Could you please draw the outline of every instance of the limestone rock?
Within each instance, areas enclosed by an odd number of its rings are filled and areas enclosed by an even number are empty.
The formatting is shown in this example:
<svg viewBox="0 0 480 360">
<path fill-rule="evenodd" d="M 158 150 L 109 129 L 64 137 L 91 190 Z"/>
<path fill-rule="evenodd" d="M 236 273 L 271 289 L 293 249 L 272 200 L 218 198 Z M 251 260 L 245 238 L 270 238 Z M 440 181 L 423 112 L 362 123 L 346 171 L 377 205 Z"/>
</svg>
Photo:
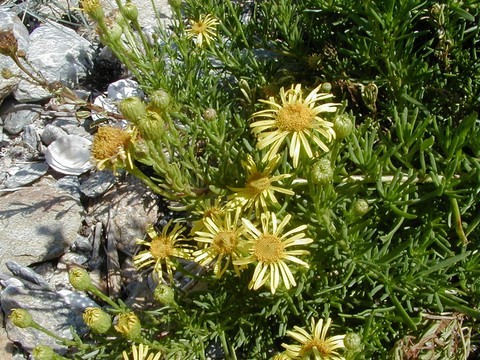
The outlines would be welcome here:
<svg viewBox="0 0 480 360">
<path fill-rule="evenodd" d="M 33 263 L 47 260 L 59 257 L 77 238 L 77 233 L 83 219 L 83 208 L 80 202 L 68 193 L 56 187 L 54 180 L 44 178 L 34 186 L 22 189 L 3 195 L 0 202 L 0 271 L 6 271 L 5 261 L 12 260 L 22 265 L 28 266 Z"/>
</svg>

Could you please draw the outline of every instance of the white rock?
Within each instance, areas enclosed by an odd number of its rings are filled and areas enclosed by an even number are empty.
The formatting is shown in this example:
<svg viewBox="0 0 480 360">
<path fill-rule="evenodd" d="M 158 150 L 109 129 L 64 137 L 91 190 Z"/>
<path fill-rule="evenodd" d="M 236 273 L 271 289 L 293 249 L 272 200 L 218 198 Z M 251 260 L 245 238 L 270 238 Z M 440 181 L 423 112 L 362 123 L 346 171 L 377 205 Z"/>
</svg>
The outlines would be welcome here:
<svg viewBox="0 0 480 360">
<path fill-rule="evenodd" d="M 51 168 L 60 173 L 70 175 L 79 175 L 91 169 L 93 165 L 90 161 L 90 152 L 91 142 L 89 139 L 75 135 L 67 135 L 51 143 L 48 147 L 45 155 L 46 161 Z"/>
<path fill-rule="evenodd" d="M 30 36 L 30 43 L 28 47 L 26 56 L 32 67 L 41 72 L 43 76 L 47 81 L 52 82 L 59 81 L 72 89 L 78 84 L 78 79 L 86 76 L 86 70 L 91 64 L 91 60 L 94 54 L 94 50 L 90 42 L 76 34 L 74 30 L 58 24 L 49 24 L 39 27 L 34 30 Z M 49 98 L 51 94 L 40 87 L 22 79 L 14 93 L 15 98 L 19 101 L 24 102 L 38 101 Z"/>
</svg>

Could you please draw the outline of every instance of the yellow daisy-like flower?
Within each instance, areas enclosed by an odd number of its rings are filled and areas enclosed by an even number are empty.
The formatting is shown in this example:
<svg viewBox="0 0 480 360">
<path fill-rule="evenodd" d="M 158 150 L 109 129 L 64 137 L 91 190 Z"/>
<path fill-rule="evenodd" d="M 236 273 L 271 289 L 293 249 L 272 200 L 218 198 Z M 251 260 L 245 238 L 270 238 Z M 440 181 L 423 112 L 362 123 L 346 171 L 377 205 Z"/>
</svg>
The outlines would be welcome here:
<svg viewBox="0 0 480 360">
<path fill-rule="evenodd" d="M 115 173 L 117 166 L 123 167 L 127 164 L 131 167 L 133 167 L 129 148 L 134 134 L 130 131 L 110 126 L 101 126 L 94 136 L 91 151 L 91 155 L 98 169 L 111 168 Z"/>
<path fill-rule="evenodd" d="M 165 267 L 170 279 L 173 279 L 173 271 L 175 268 L 174 258 L 181 258 L 188 259 L 190 256 L 191 250 L 184 244 L 179 243 L 184 239 L 182 234 L 185 229 L 186 228 L 177 223 L 175 225 L 171 231 L 169 231 L 172 223 L 171 220 L 162 230 L 160 234 L 157 233 L 152 225 L 147 228 L 147 233 L 151 240 L 145 240 L 137 239 L 136 242 L 139 245 L 143 245 L 149 248 L 134 256 L 133 260 L 135 265 L 139 268 L 142 268 L 154 264 L 154 270 L 161 276 L 163 264 Z"/>
<path fill-rule="evenodd" d="M 191 24 L 191 28 L 187 30 L 187 38 L 194 38 L 197 46 L 201 47 L 205 42 L 208 46 L 216 35 L 216 27 L 220 22 L 211 15 L 209 14 L 205 16 L 202 15 L 198 21 L 190 20 Z"/>
<path fill-rule="evenodd" d="M 308 268 L 308 264 L 296 257 L 299 255 L 306 255 L 310 252 L 306 250 L 292 250 L 288 248 L 294 246 L 311 244 L 313 240 L 305 237 L 305 233 L 301 232 L 307 228 L 305 224 L 281 234 L 292 217 L 288 214 L 278 225 L 275 213 L 268 212 L 261 214 L 261 229 L 259 229 L 247 219 L 243 218 L 242 221 L 245 227 L 244 233 L 248 240 L 246 246 L 249 256 L 234 261 L 234 265 L 241 265 L 256 264 L 255 270 L 248 288 L 256 290 L 265 284 L 269 278 L 270 289 L 273 295 L 279 285 L 281 279 L 287 289 L 296 286 L 296 282 L 291 271 L 286 262 L 289 261 Z"/>
<path fill-rule="evenodd" d="M 332 123 L 321 118 L 320 113 L 336 112 L 338 104 L 330 103 L 316 104 L 320 101 L 332 98 L 333 94 L 319 93 L 321 85 L 313 89 L 304 99 L 300 83 L 286 91 L 282 86 L 280 90 L 280 104 L 272 97 L 267 100 L 259 100 L 272 108 L 253 113 L 252 118 L 261 118 L 250 125 L 258 140 L 257 147 L 261 149 L 271 146 L 262 160 L 272 159 L 278 152 L 287 139 L 289 143 L 289 154 L 293 159 L 293 166 L 297 167 L 302 149 L 311 159 L 313 152 L 310 143 L 312 141 L 325 152 L 329 151 L 322 138 L 331 141 L 335 136 Z"/>
<path fill-rule="evenodd" d="M 206 245 L 208 246 L 193 252 L 194 260 L 203 266 L 207 266 L 215 260 L 214 271 L 218 279 L 221 277 L 229 267 L 233 260 L 240 258 L 239 244 L 241 243 L 241 235 L 243 231 L 243 227 L 240 221 L 241 208 L 236 211 L 225 211 L 223 215 L 217 216 L 207 217 L 204 222 L 206 229 L 205 231 L 197 231 L 195 240 Z M 235 272 L 239 275 L 239 267 L 234 265 Z"/>
<path fill-rule="evenodd" d="M 212 218 L 213 216 L 217 216 L 223 214 L 224 210 L 224 206 L 220 197 L 213 199 L 208 199 L 202 200 L 196 205 L 196 209 L 191 212 L 195 215 L 200 216 L 200 219 L 193 221 L 193 225 L 190 234 L 195 235 L 197 231 L 206 231 L 205 220 L 208 218 Z"/>
<path fill-rule="evenodd" d="M 280 156 L 276 156 L 271 159 L 263 171 L 259 171 L 252 157 L 248 154 L 247 162 L 243 164 L 248 173 L 244 188 L 229 188 L 236 193 L 229 197 L 230 202 L 228 206 L 235 207 L 241 206 L 246 210 L 254 209 L 258 215 L 262 211 L 267 211 L 269 204 L 279 204 L 274 192 L 278 192 L 288 195 L 294 195 L 294 191 L 277 186 L 271 184 L 291 176 L 291 174 L 283 174 L 271 176 L 277 167 L 280 160 Z"/>
<path fill-rule="evenodd" d="M 332 321 L 329 317 L 324 325 L 324 321 L 321 318 L 317 324 L 313 318 L 311 320 L 311 334 L 304 329 L 294 325 L 294 331 L 287 331 L 288 335 L 300 343 L 300 345 L 295 345 L 281 344 L 286 349 L 286 353 L 294 359 L 331 360 L 345 360 L 345 357 L 341 356 L 337 350 L 345 348 L 343 338 L 344 340 L 345 335 L 338 335 L 330 337 L 327 337 L 327 333 Z"/>
<path fill-rule="evenodd" d="M 154 353 L 148 354 L 149 350 L 149 348 L 147 345 L 139 344 L 138 348 L 135 344 L 132 344 L 131 358 L 129 357 L 126 351 L 123 351 L 123 359 L 126 360 L 159 360 L 161 355 L 161 352 Z"/>
</svg>

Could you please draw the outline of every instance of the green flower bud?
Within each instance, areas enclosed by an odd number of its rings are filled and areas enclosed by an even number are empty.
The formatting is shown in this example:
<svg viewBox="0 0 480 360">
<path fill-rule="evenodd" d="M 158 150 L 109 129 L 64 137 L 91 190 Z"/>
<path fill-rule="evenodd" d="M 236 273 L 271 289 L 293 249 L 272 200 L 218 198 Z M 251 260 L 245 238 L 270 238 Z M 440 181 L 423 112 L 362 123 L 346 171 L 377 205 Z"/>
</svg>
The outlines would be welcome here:
<svg viewBox="0 0 480 360">
<path fill-rule="evenodd" d="M 17 309 L 13 309 L 9 316 L 10 321 L 15 325 L 18 327 L 22 328 L 26 328 L 31 326 L 34 322 L 32 317 L 30 313 L 29 312 L 25 310 L 20 308 L 15 308 Z"/>
<path fill-rule="evenodd" d="M 38 345 L 33 349 L 32 353 L 34 360 L 47 360 L 64 359 L 64 358 L 55 353 L 55 352 L 50 346 L 44 345 Z"/>
<path fill-rule="evenodd" d="M 98 334 L 102 334 L 107 332 L 110 328 L 112 324 L 111 317 L 105 312 L 99 308 L 95 307 L 89 307 L 85 309 L 82 317 L 85 323 L 94 333 Z"/>
<path fill-rule="evenodd" d="M 361 349 L 362 340 L 360 336 L 356 333 L 348 333 L 344 338 L 343 342 L 346 349 L 350 351 L 357 351 Z"/>
<path fill-rule="evenodd" d="M 332 182 L 333 178 L 333 170 L 329 159 L 325 157 L 320 159 L 312 166 L 311 173 L 311 178 L 313 183 L 319 185 L 325 185 Z"/>
<path fill-rule="evenodd" d="M 333 123 L 334 123 L 333 130 L 334 130 L 336 135 L 336 139 L 340 140 L 345 138 L 347 137 L 352 133 L 354 126 L 353 122 L 351 118 L 348 114 L 343 114 L 336 117 Z"/>
<path fill-rule="evenodd" d="M 354 203 L 352 209 L 355 216 L 361 217 L 365 215 L 369 210 L 369 205 L 367 201 L 363 199 L 357 199 Z"/>
<path fill-rule="evenodd" d="M 106 34 L 109 41 L 113 43 L 119 41 L 123 33 L 123 29 L 122 28 L 119 24 L 115 23 L 114 23 L 107 29 L 109 30 L 108 34 Z"/>
<path fill-rule="evenodd" d="M 128 2 L 121 8 L 121 12 L 125 18 L 131 21 L 137 21 L 138 17 L 138 10 L 137 6 L 130 1 L 126 1 Z"/>
<path fill-rule="evenodd" d="M 85 291 L 90 289 L 93 286 L 90 278 L 86 270 L 76 267 L 72 268 L 69 272 L 69 280 L 71 285 L 76 289 L 81 291 Z"/>
<path fill-rule="evenodd" d="M 153 92 L 150 97 L 150 103 L 153 107 L 161 110 L 167 108 L 171 101 L 170 95 L 164 90 L 160 89 Z"/>
<path fill-rule="evenodd" d="M 206 108 L 208 109 L 205 109 L 202 115 L 204 119 L 208 121 L 212 121 L 216 119 L 217 117 L 217 113 L 215 109 L 211 108 Z"/>
<path fill-rule="evenodd" d="M 137 123 L 141 118 L 145 116 L 146 111 L 145 106 L 142 100 L 137 97 L 129 97 L 124 99 L 119 103 L 118 107 L 123 116 L 128 120 L 132 121 L 133 123 Z"/>
<path fill-rule="evenodd" d="M 140 321 L 136 315 L 132 311 L 127 313 L 123 313 L 118 316 L 116 325 L 114 325 L 115 330 L 122 334 L 126 339 L 133 340 L 138 339 L 141 333 L 141 325 Z"/>
<path fill-rule="evenodd" d="M 160 303 L 166 305 L 171 305 L 175 304 L 174 293 L 173 289 L 167 285 L 163 284 L 159 284 L 156 288 L 153 295 L 156 300 Z"/>
<path fill-rule="evenodd" d="M 327 82 L 326 82 L 321 85 L 321 91 L 325 93 L 327 93 L 331 91 L 332 87 L 331 83 Z"/>
<path fill-rule="evenodd" d="M 165 124 L 161 116 L 157 112 L 153 111 L 147 111 L 144 117 L 140 119 L 137 125 L 140 132 L 144 138 L 148 140 L 153 139 L 158 139 L 162 137 L 165 130 Z"/>
</svg>

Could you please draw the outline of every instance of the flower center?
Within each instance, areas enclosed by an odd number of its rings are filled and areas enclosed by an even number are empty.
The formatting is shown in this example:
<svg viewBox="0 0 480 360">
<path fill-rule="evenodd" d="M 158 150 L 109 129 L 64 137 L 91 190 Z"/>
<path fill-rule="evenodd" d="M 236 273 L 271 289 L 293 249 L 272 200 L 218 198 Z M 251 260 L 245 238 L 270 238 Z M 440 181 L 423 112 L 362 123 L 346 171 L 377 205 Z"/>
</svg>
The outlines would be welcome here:
<svg viewBox="0 0 480 360">
<path fill-rule="evenodd" d="M 311 109 L 304 104 L 297 102 L 298 103 L 286 104 L 278 111 L 276 119 L 276 125 L 280 130 L 292 132 L 299 132 L 305 129 L 310 128 L 312 123 L 314 119 L 314 116 Z"/>
<path fill-rule="evenodd" d="M 283 245 L 280 239 L 274 235 L 268 234 L 264 234 L 258 238 L 254 246 L 254 255 L 258 261 L 268 264 L 278 262 L 283 254 Z"/>
<path fill-rule="evenodd" d="M 302 358 L 307 355 L 311 354 L 313 348 L 316 348 L 322 357 L 322 358 L 331 355 L 332 351 L 330 347 L 326 341 L 321 339 L 310 339 L 302 348 L 300 354 Z"/>
<path fill-rule="evenodd" d="M 270 187 L 270 182 L 269 178 L 260 173 L 256 172 L 255 172 L 247 179 L 246 186 L 250 194 L 254 195 L 254 196 L 259 194 L 269 189 Z"/>
<path fill-rule="evenodd" d="M 197 34 L 201 34 L 205 33 L 205 32 L 207 28 L 206 24 L 202 21 L 197 21 L 199 22 L 195 22 L 192 26 L 192 31 Z"/>
<path fill-rule="evenodd" d="M 130 139 L 130 134 L 120 129 L 112 127 L 107 126 L 103 127 L 100 127 L 94 138 L 91 151 L 93 158 L 100 160 L 108 159 L 118 155 L 119 152 L 124 149 Z"/>
<path fill-rule="evenodd" d="M 237 243 L 237 237 L 234 231 L 222 231 L 215 235 L 212 246 L 215 251 L 220 254 L 231 254 L 236 249 Z"/>
<path fill-rule="evenodd" d="M 163 237 L 159 236 L 161 237 L 155 237 L 151 242 L 150 251 L 152 255 L 155 259 L 164 259 L 170 257 L 173 253 L 174 247 L 171 241 L 168 237 Z"/>
</svg>

